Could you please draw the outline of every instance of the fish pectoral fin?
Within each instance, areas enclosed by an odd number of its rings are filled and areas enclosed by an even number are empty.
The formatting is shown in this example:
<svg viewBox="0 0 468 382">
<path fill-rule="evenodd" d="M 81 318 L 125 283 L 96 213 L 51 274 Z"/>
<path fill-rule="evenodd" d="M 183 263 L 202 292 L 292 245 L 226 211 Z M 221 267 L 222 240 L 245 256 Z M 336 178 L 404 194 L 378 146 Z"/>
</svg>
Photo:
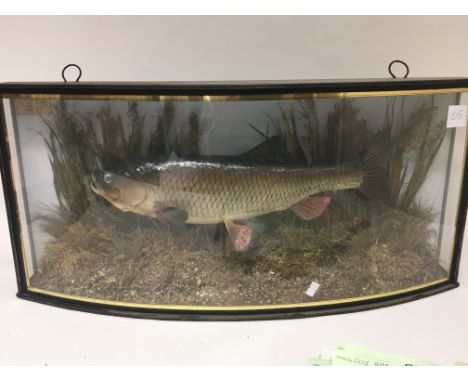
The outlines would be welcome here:
<svg viewBox="0 0 468 382">
<path fill-rule="evenodd" d="M 174 224 L 179 225 L 184 225 L 188 218 L 188 214 L 187 211 L 158 203 L 154 203 L 154 212 L 156 219 L 164 223 Z"/>
<path fill-rule="evenodd" d="M 317 218 L 321 216 L 331 202 L 331 197 L 325 196 L 311 196 L 291 206 L 290 208 L 293 212 L 304 220 L 312 220 Z"/>
<path fill-rule="evenodd" d="M 155 215 L 158 215 L 172 210 L 174 207 L 169 206 L 156 202 L 155 202 L 153 207 Z"/>
<path fill-rule="evenodd" d="M 156 219 L 161 222 L 165 224 L 175 225 L 182 226 L 187 222 L 188 218 L 188 213 L 184 210 L 179 209 L 175 208 L 171 208 L 163 212 L 156 216 Z"/>
<path fill-rule="evenodd" d="M 252 241 L 253 237 L 253 230 L 248 225 L 236 223 L 232 221 L 224 221 L 232 244 L 235 250 L 241 252 L 246 251 L 249 247 Z"/>
</svg>

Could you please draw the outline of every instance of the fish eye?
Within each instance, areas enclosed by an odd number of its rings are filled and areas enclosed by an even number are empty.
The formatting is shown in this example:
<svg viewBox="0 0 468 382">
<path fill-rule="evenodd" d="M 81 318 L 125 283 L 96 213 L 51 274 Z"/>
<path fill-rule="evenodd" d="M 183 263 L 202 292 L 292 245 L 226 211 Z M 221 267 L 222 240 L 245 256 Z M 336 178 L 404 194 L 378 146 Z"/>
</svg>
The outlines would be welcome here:
<svg viewBox="0 0 468 382">
<path fill-rule="evenodd" d="M 108 184 L 112 182 L 112 175 L 110 173 L 106 173 L 104 176 L 104 182 Z"/>
</svg>

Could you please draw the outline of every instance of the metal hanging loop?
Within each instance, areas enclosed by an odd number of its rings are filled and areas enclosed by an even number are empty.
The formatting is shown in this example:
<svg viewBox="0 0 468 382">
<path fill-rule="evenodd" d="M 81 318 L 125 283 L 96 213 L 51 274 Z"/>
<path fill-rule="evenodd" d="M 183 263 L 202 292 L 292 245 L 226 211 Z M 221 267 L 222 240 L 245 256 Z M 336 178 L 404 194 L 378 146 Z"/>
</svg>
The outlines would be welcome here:
<svg viewBox="0 0 468 382">
<path fill-rule="evenodd" d="M 66 70 L 71 67 L 73 67 L 77 68 L 79 72 L 77 77 L 75 80 L 75 82 L 79 82 L 80 79 L 82 74 L 82 70 L 81 69 L 78 65 L 74 64 L 67 64 L 63 69 L 61 74 L 64 81 L 65 82 L 70 82 L 66 79 L 65 74 Z"/>
<path fill-rule="evenodd" d="M 403 78 L 407 78 L 409 74 L 410 71 L 408 66 L 404 61 L 400 60 L 394 60 L 389 64 L 388 69 L 388 70 L 392 78 L 397 78 L 395 74 L 392 71 L 392 66 L 396 63 L 402 64 L 406 69 L 406 73 L 403 77 Z"/>
</svg>

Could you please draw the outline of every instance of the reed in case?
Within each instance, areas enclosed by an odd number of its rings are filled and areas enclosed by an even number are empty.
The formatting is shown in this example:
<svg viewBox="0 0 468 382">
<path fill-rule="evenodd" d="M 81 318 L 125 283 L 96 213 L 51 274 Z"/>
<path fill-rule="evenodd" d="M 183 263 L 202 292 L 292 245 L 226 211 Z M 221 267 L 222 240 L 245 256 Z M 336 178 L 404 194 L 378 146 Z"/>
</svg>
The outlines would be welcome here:
<svg viewBox="0 0 468 382">
<path fill-rule="evenodd" d="M 467 201 L 466 168 L 466 110 L 468 102 L 468 79 L 395 79 L 351 81 L 244 83 L 59 83 L 1 84 L 2 129 L 1 133 L 2 177 L 18 279 L 19 297 L 69 308 L 109 314 L 176 319 L 244 319 L 297 317 L 355 311 L 407 301 L 456 287 Z"/>
</svg>

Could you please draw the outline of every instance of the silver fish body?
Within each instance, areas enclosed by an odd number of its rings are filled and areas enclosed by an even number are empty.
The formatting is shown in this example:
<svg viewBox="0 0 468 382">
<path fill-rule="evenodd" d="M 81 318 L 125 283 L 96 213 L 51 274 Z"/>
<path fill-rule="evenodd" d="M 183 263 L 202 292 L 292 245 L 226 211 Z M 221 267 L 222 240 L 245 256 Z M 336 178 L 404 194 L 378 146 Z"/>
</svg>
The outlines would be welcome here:
<svg viewBox="0 0 468 382">
<path fill-rule="evenodd" d="M 325 168 L 262 166 L 242 166 L 203 162 L 185 161 L 187 162 L 169 162 L 161 165 L 147 164 L 138 168 L 141 180 L 134 180 L 104 171 L 111 180 L 107 185 L 94 174 L 92 186 L 93 190 L 121 209 L 144 215 L 156 217 L 167 208 L 176 208 L 188 212 L 187 224 L 209 224 L 230 221 L 244 220 L 269 213 L 288 209 L 312 195 L 326 191 L 356 188 L 362 185 L 365 175 L 364 167 L 353 164 Z"/>
</svg>

